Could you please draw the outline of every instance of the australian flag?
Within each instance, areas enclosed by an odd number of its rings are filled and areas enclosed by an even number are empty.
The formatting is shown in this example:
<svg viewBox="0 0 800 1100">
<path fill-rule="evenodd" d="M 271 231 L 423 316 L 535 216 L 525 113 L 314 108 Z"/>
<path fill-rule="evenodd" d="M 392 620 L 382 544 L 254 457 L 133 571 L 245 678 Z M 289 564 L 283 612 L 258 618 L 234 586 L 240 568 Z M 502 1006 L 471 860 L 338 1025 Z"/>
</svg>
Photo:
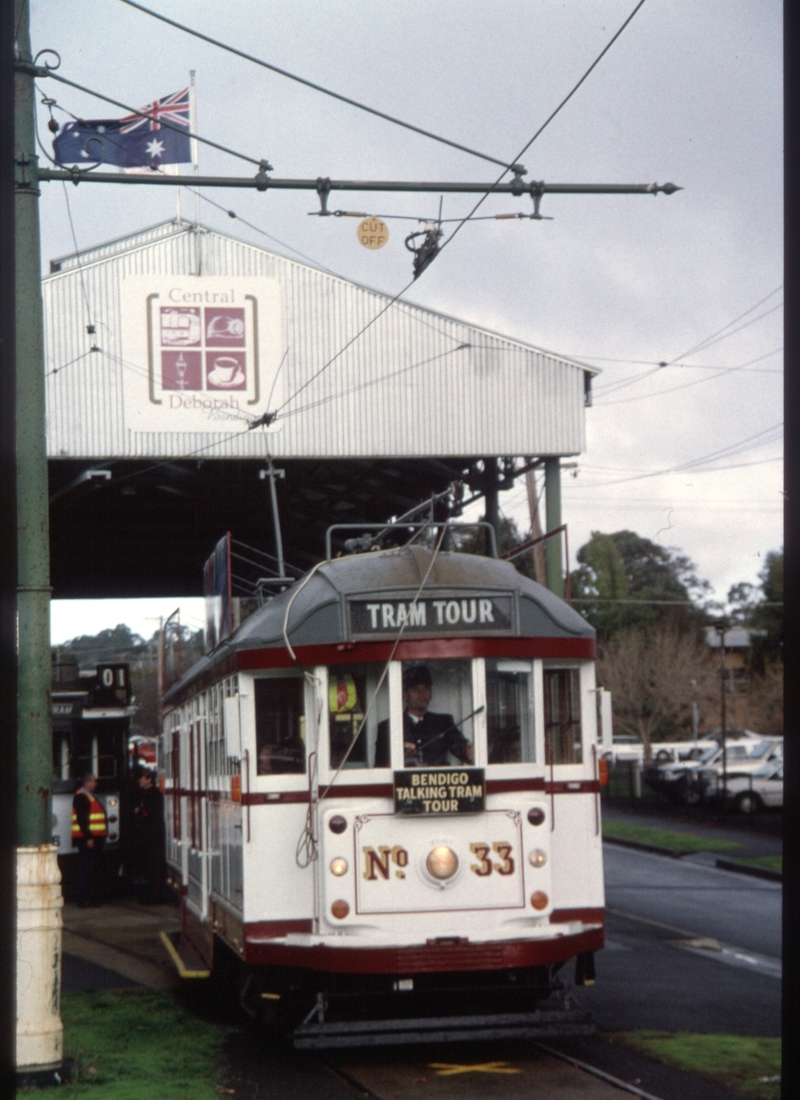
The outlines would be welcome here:
<svg viewBox="0 0 800 1100">
<path fill-rule="evenodd" d="M 102 162 L 129 170 L 157 170 L 160 166 L 191 162 L 191 153 L 189 133 L 190 117 L 189 88 L 144 106 L 142 111 L 147 117 L 137 114 L 111 120 L 79 120 L 66 124 L 54 141 L 55 160 L 60 164 Z"/>
</svg>

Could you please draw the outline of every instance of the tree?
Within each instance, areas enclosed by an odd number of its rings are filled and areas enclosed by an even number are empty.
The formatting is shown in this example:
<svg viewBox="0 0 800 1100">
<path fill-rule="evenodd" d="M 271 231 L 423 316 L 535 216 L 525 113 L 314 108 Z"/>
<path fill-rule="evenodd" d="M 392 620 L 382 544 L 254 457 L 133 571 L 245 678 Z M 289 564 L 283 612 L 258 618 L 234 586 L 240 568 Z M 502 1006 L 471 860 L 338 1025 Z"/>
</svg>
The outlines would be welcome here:
<svg viewBox="0 0 800 1100">
<path fill-rule="evenodd" d="M 693 632 L 688 632 L 677 623 L 665 621 L 650 631 L 634 628 L 623 629 L 599 648 L 597 670 L 598 684 L 611 691 L 616 726 L 619 731 L 636 735 L 643 742 L 646 760 L 650 760 L 652 742 L 657 737 L 689 736 L 691 732 L 692 681 L 696 681 L 696 697 L 701 723 L 716 713 L 719 697 L 719 677 L 708 650 Z"/>
<path fill-rule="evenodd" d="M 685 630 L 697 627 L 702 620 L 702 600 L 707 597 L 711 585 L 697 577 L 694 563 L 686 556 L 627 530 L 610 534 L 593 531 L 590 540 L 577 552 L 579 567 L 572 574 L 572 593 L 579 610 L 596 629 L 601 640 L 611 637 L 620 630 L 638 629 L 647 632 L 668 619 L 682 624 Z M 637 601 L 626 603 L 611 603 L 618 600 Z"/>
</svg>

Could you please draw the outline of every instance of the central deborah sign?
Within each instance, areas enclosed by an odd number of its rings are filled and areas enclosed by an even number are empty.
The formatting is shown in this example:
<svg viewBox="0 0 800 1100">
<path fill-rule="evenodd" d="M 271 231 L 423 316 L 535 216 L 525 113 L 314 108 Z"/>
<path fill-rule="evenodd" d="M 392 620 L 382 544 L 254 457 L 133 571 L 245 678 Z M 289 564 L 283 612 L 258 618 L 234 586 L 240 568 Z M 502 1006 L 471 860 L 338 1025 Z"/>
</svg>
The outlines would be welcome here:
<svg viewBox="0 0 800 1100">
<path fill-rule="evenodd" d="M 202 276 L 131 276 L 122 282 L 124 385 L 126 426 L 136 431 L 209 432 L 245 430 L 249 422 L 265 413 L 271 396 L 273 408 L 281 399 L 276 383 L 282 352 L 280 287 L 276 279 Z"/>
</svg>

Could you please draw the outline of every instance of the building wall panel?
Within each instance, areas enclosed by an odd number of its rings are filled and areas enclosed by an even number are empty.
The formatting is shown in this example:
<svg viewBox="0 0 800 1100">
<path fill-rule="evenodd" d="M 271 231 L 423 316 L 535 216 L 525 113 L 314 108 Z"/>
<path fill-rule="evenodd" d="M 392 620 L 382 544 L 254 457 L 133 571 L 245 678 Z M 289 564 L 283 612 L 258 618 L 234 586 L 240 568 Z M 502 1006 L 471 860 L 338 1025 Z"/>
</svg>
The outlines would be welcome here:
<svg viewBox="0 0 800 1100">
<path fill-rule="evenodd" d="M 346 346 L 388 303 L 384 295 L 222 234 L 170 223 L 53 263 L 58 268 L 44 280 L 49 455 L 103 459 L 115 457 L 263 457 L 269 449 L 276 458 L 578 454 L 585 446 L 584 376 L 591 368 L 467 323 L 403 302 L 394 304 L 350 346 Z M 225 431 L 194 432 L 136 431 L 126 424 L 123 391 L 124 372 L 143 372 L 142 365 L 126 361 L 122 344 L 121 284 L 126 275 L 191 275 L 276 277 L 283 293 L 284 363 L 281 372 L 283 402 L 274 430 L 248 430 L 246 421 Z M 90 322 L 97 327 L 92 336 L 85 329 Z"/>
</svg>

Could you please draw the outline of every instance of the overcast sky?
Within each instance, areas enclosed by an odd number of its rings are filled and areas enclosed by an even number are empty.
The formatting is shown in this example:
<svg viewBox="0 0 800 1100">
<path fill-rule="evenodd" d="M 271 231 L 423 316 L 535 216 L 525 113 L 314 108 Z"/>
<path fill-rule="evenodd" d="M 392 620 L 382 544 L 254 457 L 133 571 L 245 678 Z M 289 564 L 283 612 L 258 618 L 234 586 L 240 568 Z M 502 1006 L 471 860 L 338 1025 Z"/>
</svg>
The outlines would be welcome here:
<svg viewBox="0 0 800 1100">
<path fill-rule="evenodd" d="M 781 546 L 782 217 L 781 4 L 771 0 L 648 0 L 585 84 L 523 157 L 530 178 L 554 182 L 675 182 L 685 189 L 667 196 L 544 197 L 541 211 L 554 221 L 493 220 L 467 225 L 414 285 L 408 299 L 601 367 L 587 421 L 587 449 L 564 480 L 563 507 L 573 553 L 594 531 L 632 530 L 689 554 L 720 599 L 737 580 L 755 582 L 765 553 Z M 633 9 L 633 0 L 496 0 L 336 0 L 241 0 L 233 6 L 202 0 L 152 0 L 159 11 L 304 77 L 502 160 L 515 158 Z M 199 133 L 272 164 L 277 176 L 493 181 L 495 166 L 389 124 L 199 41 L 115 0 L 32 0 L 33 52 L 49 47 L 60 52 L 62 75 L 136 107 L 186 86 L 190 68 L 196 71 Z M 402 242 L 415 223 L 390 222 L 390 244 L 376 253 L 360 248 L 353 219 L 308 217 L 317 204 L 308 193 L 215 190 L 208 196 L 260 227 L 259 234 L 203 202 L 200 217 L 210 226 L 298 258 L 294 249 L 347 278 L 394 295 L 411 277 L 411 259 Z M 83 248 L 175 216 L 173 189 L 85 185 L 68 190 L 77 244 Z M 97 618 L 75 604 L 54 605 L 54 640 L 124 621 L 149 634 L 156 624 L 105 600 Z M 42 185 L 43 264 L 74 249 L 62 184 Z M 435 215 L 438 197 L 342 195 L 330 204 L 380 214 Z M 41 88 L 80 118 L 114 117 L 122 112 L 50 80 Z M 201 172 L 252 176 L 252 166 L 201 146 Z M 481 213 L 530 212 L 530 200 L 492 196 Z M 525 489 L 502 496 L 503 509 L 527 525 Z M 444 217 L 466 215 L 469 197 L 447 196 Z M 723 329 L 724 338 L 697 352 L 692 349 Z M 199 620 L 198 604 L 185 602 L 187 617 Z M 184 197 L 183 214 L 193 215 L 194 199 Z M 169 615 L 176 600 L 159 603 Z"/>
</svg>

